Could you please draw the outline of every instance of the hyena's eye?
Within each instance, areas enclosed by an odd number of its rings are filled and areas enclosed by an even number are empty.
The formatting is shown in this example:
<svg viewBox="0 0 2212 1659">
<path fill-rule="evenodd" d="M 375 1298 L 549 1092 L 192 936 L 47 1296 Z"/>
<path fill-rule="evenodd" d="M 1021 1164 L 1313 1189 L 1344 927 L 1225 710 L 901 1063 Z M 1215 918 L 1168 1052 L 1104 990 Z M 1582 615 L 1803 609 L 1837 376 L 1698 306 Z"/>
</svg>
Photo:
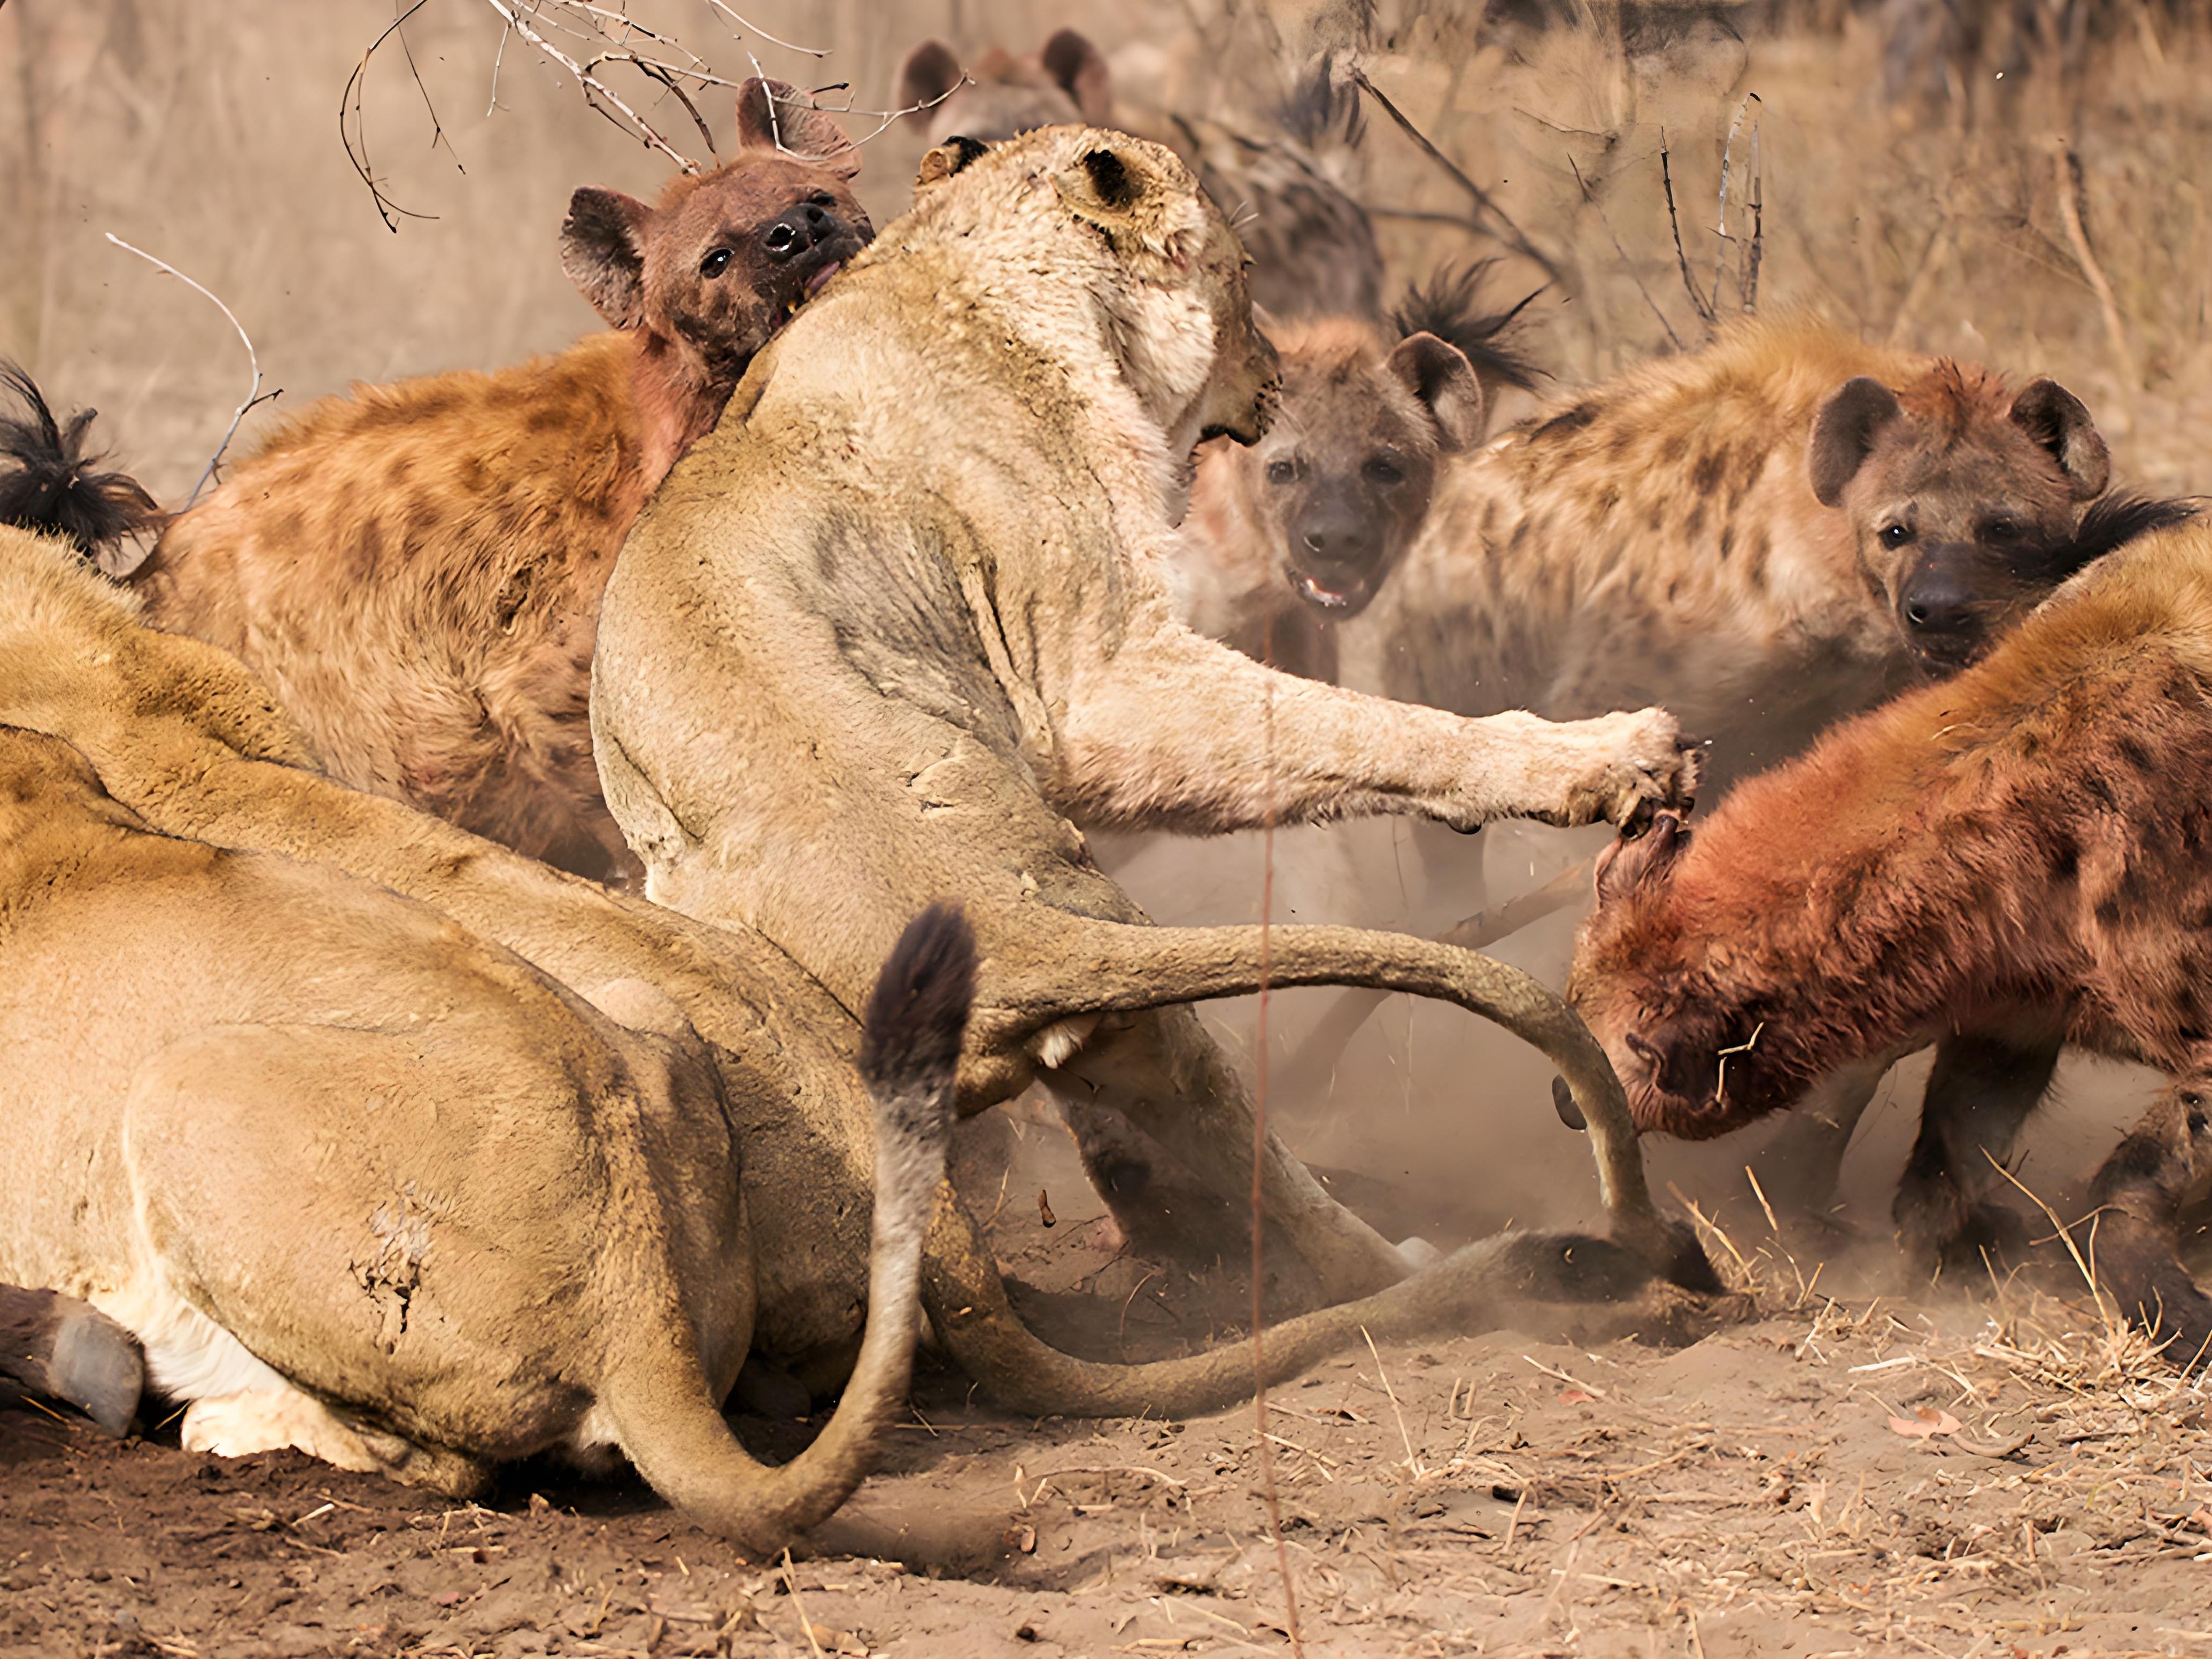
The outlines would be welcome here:
<svg viewBox="0 0 2212 1659">
<path fill-rule="evenodd" d="M 1387 455 L 1376 455 L 1369 459 L 1364 467 L 1364 475 L 1370 482 L 1382 486 L 1390 486 L 1404 482 L 1404 470 L 1395 458 Z"/>
<path fill-rule="evenodd" d="M 703 278 L 712 279 L 720 276 L 729 264 L 733 256 L 732 252 L 726 248 L 716 248 L 708 253 L 702 262 L 699 270 Z"/>
<path fill-rule="evenodd" d="M 1266 477 L 1270 483 L 1277 485 L 1287 485 L 1296 482 L 1299 471 L 1297 462 L 1288 459 L 1278 459 L 1268 463 L 1266 471 Z"/>
<path fill-rule="evenodd" d="M 1900 523 L 1887 526 L 1879 532 L 1881 539 L 1884 545 L 1893 548 L 1902 546 L 1912 539 L 1912 532 L 1909 526 Z"/>
</svg>

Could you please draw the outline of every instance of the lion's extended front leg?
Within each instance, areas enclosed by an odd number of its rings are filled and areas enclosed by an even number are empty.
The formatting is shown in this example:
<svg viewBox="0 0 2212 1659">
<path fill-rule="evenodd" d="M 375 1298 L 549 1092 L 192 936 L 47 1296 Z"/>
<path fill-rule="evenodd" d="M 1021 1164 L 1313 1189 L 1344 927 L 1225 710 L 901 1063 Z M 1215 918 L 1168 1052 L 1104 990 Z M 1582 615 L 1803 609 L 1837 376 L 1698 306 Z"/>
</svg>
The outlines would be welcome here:
<svg viewBox="0 0 2212 1659">
<path fill-rule="evenodd" d="M 1072 671 L 1054 730 L 1055 791 L 1064 809 L 1089 823 L 1170 828 L 1200 833 L 1387 812 L 1428 816 L 1464 831 L 1498 817 L 1522 817 L 1562 824 L 1626 818 L 1644 805 L 1677 802 L 1694 787 L 1694 762 L 1681 746 L 1673 717 L 1655 708 L 1558 724 L 1518 712 L 1472 720 L 1280 674 L 1177 625 L 1129 632 L 1113 653 L 1085 660 Z"/>
</svg>

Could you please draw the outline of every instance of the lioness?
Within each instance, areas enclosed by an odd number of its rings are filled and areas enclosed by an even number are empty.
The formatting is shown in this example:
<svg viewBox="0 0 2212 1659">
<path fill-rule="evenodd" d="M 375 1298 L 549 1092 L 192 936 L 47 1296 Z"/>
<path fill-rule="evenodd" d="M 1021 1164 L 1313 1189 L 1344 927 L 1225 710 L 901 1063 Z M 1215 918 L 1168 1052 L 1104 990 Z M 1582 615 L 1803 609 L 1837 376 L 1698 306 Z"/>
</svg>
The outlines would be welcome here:
<svg viewBox="0 0 2212 1659">
<path fill-rule="evenodd" d="M 143 626 L 129 594 L 80 565 L 65 544 L 0 527 L 0 722 L 57 735 L 89 761 L 107 793 L 167 836 L 332 867 L 422 902 L 568 985 L 644 984 L 666 997 L 705 1042 L 738 1142 L 742 1206 L 750 1219 L 755 1352 L 829 1390 L 845 1380 L 869 1303 L 870 1218 L 876 1177 L 874 1110 L 855 1073 L 860 1024 L 790 958 L 750 929 L 713 927 L 555 870 L 396 801 L 344 787 L 315 769 L 298 731 L 245 666 L 215 647 Z M 942 1340 L 990 1398 L 1036 1414 L 1194 1414 L 1245 1396 L 1263 1360 L 1249 1343 L 1150 1365 L 1095 1364 L 1044 1343 L 1016 1316 L 978 1225 L 946 1188 L 932 1225 L 923 1262 L 923 1301 Z M 1377 1295 L 1306 1316 L 1267 1334 L 1264 1374 L 1280 1379 L 1366 1332 L 1481 1329 L 1538 1303 L 1599 1302 L 1597 1308 L 1534 1310 L 1579 1328 L 1679 1328 L 1705 1310 L 1648 1282 L 1650 1268 L 1598 1239 L 1527 1234 L 1490 1240 Z M 1102 996 L 1128 1007 L 1251 988 L 1256 975 L 1251 940 L 1222 933 L 1194 937 L 1146 931 L 1146 951 L 1116 963 L 985 963 L 975 1022 L 1013 1044 Z M 1430 948 L 1421 960 L 1394 963 L 1394 983 L 1446 995 L 1514 1024 L 1559 1060 L 1598 1117 L 1626 1110 L 1594 1043 L 1547 993 L 1483 958 Z M 1312 928 L 1279 931 L 1283 963 L 1344 956 L 1343 943 Z M 692 1185 L 712 1194 L 731 1155 L 710 1144 Z M 665 1023 L 649 999 L 632 988 L 624 1011 Z M 118 1383 L 95 1394 L 127 1416 Z M 45 1364 L 52 1347 L 34 1334 L 31 1356 Z M 1632 1168 L 1620 1207 L 1638 1200 Z"/>
<path fill-rule="evenodd" d="M 1052 981 L 1063 1017 L 1042 1031 L 975 1030 L 963 1077 L 963 1108 L 979 1110 L 1041 1077 L 1059 1097 L 1116 1213 L 1141 1229 L 1150 1207 L 1113 1188 L 1120 1143 L 1103 1113 L 1121 1112 L 1223 1195 L 1249 1190 L 1255 1133 L 1244 1085 L 1188 1009 L 1107 1020 L 1137 1006 L 1112 975 L 1148 975 L 1147 1006 L 1185 970 L 1191 988 L 1273 969 L 1276 982 L 1382 982 L 1425 947 L 1385 936 L 1279 943 L 1270 963 L 1249 932 L 1159 933 L 1091 861 L 1075 822 L 1206 831 L 1364 813 L 1422 813 L 1464 830 L 1513 813 L 1569 823 L 1626 817 L 1686 793 L 1694 775 L 1670 716 L 1656 708 L 1556 725 L 1513 713 L 1477 721 L 1359 696 L 1267 670 L 1175 621 L 1164 572 L 1191 448 L 1204 435 L 1258 436 L 1275 396 L 1275 355 L 1252 325 L 1235 235 L 1170 151 L 1118 133 L 1063 127 L 990 149 L 948 143 L 925 157 L 916 203 L 757 359 L 720 428 L 671 474 L 618 557 L 602 611 L 592 714 L 604 786 L 656 900 L 694 916 L 759 928 L 851 1008 L 913 892 L 958 894 L 969 906 L 989 973 Z M 1268 1206 L 1332 1297 L 1373 1289 L 1407 1271 L 1397 1251 L 1332 1203 L 1285 1150 L 1270 1142 L 1262 1165 Z M 1605 1153 L 1613 1194 L 1659 1239 L 1630 1154 Z"/>
<path fill-rule="evenodd" d="M 943 1164 L 955 1068 L 973 977 L 973 945 L 956 915 L 931 911 L 902 939 L 872 1002 L 860 1061 L 876 1101 L 878 1171 L 868 1340 L 831 1428 L 792 1465 L 765 1469 L 742 1449 L 717 1410 L 750 1345 L 754 1281 L 735 1128 L 700 1042 L 665 996 L 633 981 L 603 988 L 599 1003 L 660 1035 L 633 1030 L 434 909 L 331 867 L 158 834 L 108 794 L 77 750 L 48 736 L 0 726 L 0 1278 L 83 1297 L 140 1340 L 155 1386 L 185 1401 L 184 1444 L 231 1455 L 284 1445 L 456 1494 L 477 1489 L 492 1464 L 550 1449 L 618 1448 L 672 1504 L 751 1549 L 773 1549 L 827 1518 L 858 1484 L 907 1385 L 918 1309 L 917 1267 Z"/>
</svg>

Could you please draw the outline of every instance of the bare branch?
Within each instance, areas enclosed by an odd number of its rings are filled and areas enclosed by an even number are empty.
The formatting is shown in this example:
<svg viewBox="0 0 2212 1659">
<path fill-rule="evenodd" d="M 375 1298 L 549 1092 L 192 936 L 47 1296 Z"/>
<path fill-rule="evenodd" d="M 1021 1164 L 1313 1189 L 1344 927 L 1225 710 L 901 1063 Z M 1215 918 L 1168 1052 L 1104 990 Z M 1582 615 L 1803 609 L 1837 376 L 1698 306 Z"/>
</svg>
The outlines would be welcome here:
<svg viewBox="0 0 2212 1659">
<path fill-rule="evenodd" d="M 1731 122 L 1724 148 L 1719 189 L 1717 233 L 1719 240 L 1716 253 L 1716 266 L 1709 315 L 1717 313 L 1727 255 L 1733 240 L 1727 229 L 1727 208 L 1733 159 L 1733 148 L 1743 122 L 1753 105 L 1763 105 L 1757 94 L 1750 93 L 1745 96 Z M 1760 124 L 1754 114 L 1753 124 L 1753 139 L 1755 158 Z"/>
<path fill-rule="evenodd" d="M 1692 274 L 1681 239 L 1671 179 L 1670 153 L 1662 126 L 1660 145 L 1663 190 L 1678 265 L 1686 292 L 1698 317 L 1709 325 L 1715 320 L 1713 312 L 1704 299 Z"/>
<path fill-rule="evenodd" d="M 1474 202 L 1479 213 L 1492 219 L 1503 238 L 1518 252 L 1540 266 L 1553 281 L 1559 280 L 1561 273 L 1554 262 L 1534 246 L 1511 218 L 1464 171 L 1440 151 L 1356 64 L 1349 69 L 1350 79 L 1378 104 L 1405 134 L 1465 191 Z"/>
<path fill-rule="evenodd" d="M 633 61 L 633 54 L 620 52 L 596 55 L 588 64 L 568 54 L 524 18 L 526 10 L 533 19 L 542 14 L 522 0 L 483 0 L 513 31 L 568 71 L 584 94 L 586 105 L 617 127 L 625 128 L 648 147 L 666 155 L 684 173 L 697 173 L 697 164 L 676 149 L 647 120 L 595 75 L 594 65 L 605 61 Z M 554 7 L 575 7 L 588 13 L 599 10 L 577 0 L 554 0 Z M 607 38 L 595 30 L 592 33 L 603 40 Z"/>
<path fill-rule="evenodd" d="M 416 213 L 401 207 L 384 192 L 372 169 L 368 148 L 361 94 L 372 57 L 386 40 L 428 2 L 416 0 L 368 46 L 343 88 L 338 115 L 342 143 L 350 165 L 370 190 L 377 212 L 387 228 L 396 233 L 398 228 L 396 216 L 431 220 L 437 216 Z M 346 125 L 349 109 L 354 118 L 355 133 L 349 134 Z"/>
<path fill-rule="evenodd" d="M 2134 357 L 2112 287 L 2089 245 L 2079 209 L 2079 198 L 2084 185 L 2079 159 L 2066 138 L 2056 137 L 2049 141 L 2052 155 L 2061 221 L 2075 261 L 2099 303 L 2104 325 L 2120 372 L 2130 385 L 2139 385 Z"/>
<path fill-rule="evenodd" d="M 1571 169 L 1581 191 L 1583 200 L 1596 210 L 1619 258 L 1648 306 L 1657 319 L 1677 352 L 1683 349 L 1682 343 L 1638 273 L 1599 203 L 1570 155 L 1568 158 Z"/>
<path fill-rule="evenodd" d="M 259 403 L 281 395 L 282 388 L 263 396 L 260 392 L 262 379 L 255 349 L 246 330 L 228 306 L 210 290 L 164 261 L 107 232 L 105 239 L 180 281 L 215 304 L 236 331 L 248 354 L 252 379 L 246 398 L 236 409 L 223 439 L 185 501 L 185 510 L 191 507 L 217 469 L 246 413 Z"/>
</svg>

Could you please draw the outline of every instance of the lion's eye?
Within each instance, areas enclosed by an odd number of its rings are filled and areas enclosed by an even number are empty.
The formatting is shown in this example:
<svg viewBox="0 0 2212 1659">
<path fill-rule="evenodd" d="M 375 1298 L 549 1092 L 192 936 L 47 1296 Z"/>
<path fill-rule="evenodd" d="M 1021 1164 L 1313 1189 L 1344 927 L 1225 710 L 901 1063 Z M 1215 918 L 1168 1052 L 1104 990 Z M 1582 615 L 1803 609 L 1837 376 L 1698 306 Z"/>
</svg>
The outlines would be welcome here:
<svg viewBox="0 0 2212 1659">
<path fill-rule="evenodd" d="M 1912 531 L 1902 523 L 1888 525 L 1880 532 L 1880 538 L 1884 545 L 1893 548 L 1902 546 L 1912 539 Z"/>
<path fill-rule="evenodd" d="M 1267 480 L 1272 484 L 1285 485 L 1294 483 L 1299 471 L 1295 462 L 1287 459 L 1278 459 L 1268 463 L 1266 471 Z"/>
<path fill-rule="evenodd" d="M 701 263 L 700 270 L 702 276 L 710 279 L 717 277 L 726 269 L 733 256 L 732 249 L 718 247 L 708 253 Z"/>
</svg>

